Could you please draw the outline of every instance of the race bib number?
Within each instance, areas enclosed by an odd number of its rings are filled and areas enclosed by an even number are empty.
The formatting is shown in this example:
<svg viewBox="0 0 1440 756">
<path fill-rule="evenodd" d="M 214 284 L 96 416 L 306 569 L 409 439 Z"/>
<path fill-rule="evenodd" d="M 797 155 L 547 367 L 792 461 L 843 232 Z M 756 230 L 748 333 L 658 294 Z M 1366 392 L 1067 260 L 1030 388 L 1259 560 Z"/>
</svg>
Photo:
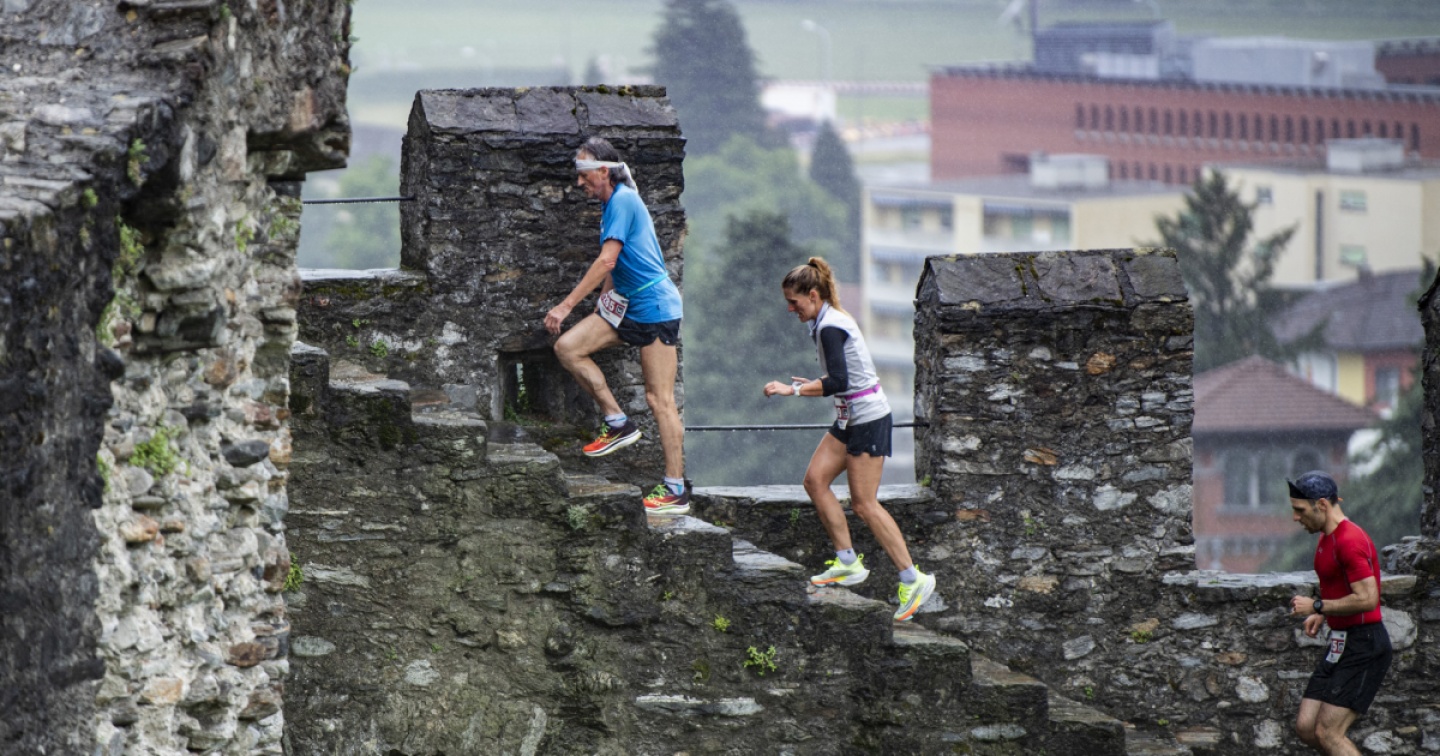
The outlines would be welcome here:
<svg viewBox="0 0 1440 756">
<path fill-rule="evenodd" d="M 1338 663 L 1340 660 L 1345 648 L 1348 631 L 1341 631 L 1331 630 L 1329 636 L 1329 646 L 1325 661 L 1329 663 Z"/>
<path fill-rule="evenodd" d="M 615 289 L 610 289 L 602 294 L 597 303 L 597 310 L 601 317 L 613 327 L 618 329 L 628 309 L 628 298 L 619 294 Z"/>
<path fill-rule="evenodd" d="M 843 401 L 835 401 L 836 425 L 840 429 L 846 429 L 850 417 L 850 411 L 848 403 Z"/>
</svg>

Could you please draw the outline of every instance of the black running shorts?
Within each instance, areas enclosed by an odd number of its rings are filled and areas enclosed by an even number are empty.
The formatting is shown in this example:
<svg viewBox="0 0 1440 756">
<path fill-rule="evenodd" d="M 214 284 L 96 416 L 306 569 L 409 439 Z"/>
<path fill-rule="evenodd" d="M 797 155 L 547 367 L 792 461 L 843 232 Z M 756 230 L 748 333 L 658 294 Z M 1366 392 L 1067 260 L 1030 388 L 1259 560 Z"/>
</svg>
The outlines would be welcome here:
<svg viewBox="0 0 1440 756">
<path fill-rule="evenodd" d="M 1346 708 L 1363 715 L 1372 703 L 1390 666 L 1392 658 L 1391 642 L 1383 623 L 1372 623 L 1348 628 L 1342 651 L 1337 661 L 1329 662 L 1336 644 L 1332 630 L 1331 640 L 1309 681 L 1303 697 Z"/>
<path fill-rule="evenodd" d="M 678 319 L 653 323 L 639 323 L 627 317 L 622 319 L 620 325 L 616 330 L 619 337 L 626 344 L 638 347 L 646 347 L 658 339 L 665 345 L 673 346 L 678 343 L 681 320 Z"/>
<path fill-rule="evenodd" d="M 834 424 L 826 432 L 846 445 L 847 454 L 855 456 L 866 454 L 876 457 L 888 457 L 892 455 L 891 439 L 893 420 L 891 413 L 876 420 L 858 424 L 850 423 L 843 429 Z"/>
</svg>

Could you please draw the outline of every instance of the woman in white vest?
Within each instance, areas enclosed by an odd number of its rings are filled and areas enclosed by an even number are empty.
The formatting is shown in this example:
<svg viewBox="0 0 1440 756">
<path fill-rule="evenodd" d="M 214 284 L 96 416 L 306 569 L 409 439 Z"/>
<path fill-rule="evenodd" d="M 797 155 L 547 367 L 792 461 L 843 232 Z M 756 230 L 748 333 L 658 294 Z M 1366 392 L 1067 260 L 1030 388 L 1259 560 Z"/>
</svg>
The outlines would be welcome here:
<svg viewBox="0 0 1440 756">
<path fill-rule="evenodd" d="M 864 521 L 899 572 L 899 605 L 894 620 L 907 621 L 934 591 L 935 577 L 921 572 L 911 561 L 903 536 L 893 518 L 878 502 L 878 490 L 885 458 L 891 455 L 892 410 L 879 383 L 870 353 L 854 319 L 840 307 L 837 287 L 831 268 L 822 258 L 812 256 L 806 264 L 790 270 L 781 284 L 789 311 L 808 324 L 824 374 L 818 379 L 795 377 L 789 384 L 774 380 L 764 386 L 764 395 L 833 397 L 837 420 L 823 436 L 807 468 L 803 484 L 833 545 L 837 556 L 826 562 L 827 570 L 810 578 L 814 585 L 858 585 L 869 576 L 862 557 L 854 552 L 845 511 L 830 487 L 842 471 L 848 474 L 852 511 Z"/>
</svg>

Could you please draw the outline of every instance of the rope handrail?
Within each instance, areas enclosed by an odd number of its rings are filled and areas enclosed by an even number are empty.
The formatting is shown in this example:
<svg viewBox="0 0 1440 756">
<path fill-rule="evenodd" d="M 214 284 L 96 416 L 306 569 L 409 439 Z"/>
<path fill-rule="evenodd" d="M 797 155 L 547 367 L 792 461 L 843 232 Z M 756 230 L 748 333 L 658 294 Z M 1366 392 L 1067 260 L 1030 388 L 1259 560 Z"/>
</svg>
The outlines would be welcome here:
<svg viewBox="0 0 1440 756">
<path fill-rule="evenodd" d="M 367 203 L 396 202 L 411 202 L 417 199 L 413 196 L 396 196 L 392 197 L 371 197 L 349 198 L 319 199 L 302 200 L 302 205 L 350 204 Z"/>
<path fill-rule="evenodd" d="M 686 426 L 683 431 L 762 431 L 785 430 L 822 430 L 830 428 L 832 424 L 776 424 L 774 425 L 722 425 Z M 904 428 L 929 427 L 928 422 L 921 420 L 917 421 L 894 423 L 892 427 L 897 428 Z"/>
</svg>

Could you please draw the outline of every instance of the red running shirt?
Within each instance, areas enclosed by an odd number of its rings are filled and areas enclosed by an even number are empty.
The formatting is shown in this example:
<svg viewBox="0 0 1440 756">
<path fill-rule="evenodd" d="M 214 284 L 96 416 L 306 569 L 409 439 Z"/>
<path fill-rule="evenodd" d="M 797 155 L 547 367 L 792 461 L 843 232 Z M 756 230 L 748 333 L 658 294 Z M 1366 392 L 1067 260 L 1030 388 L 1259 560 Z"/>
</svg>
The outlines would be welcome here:
<svg viewBox="0 0 1440 756">
<path fill-rule="evenodd" d="M 1337 600 L 1353 594 L 1351 584 L 1372 576 L 1379 585 L 1380 577 L 1378 554 L 1373 542 L 1361 527 L 1346 519 L 1330 534 L 1320 534 L 1313 565 L 1319 580 L 1321 598 L 1326 601 Z M 1383 617 L 1379 604 L 1372 610 L 1359 614 L 1338 616 L 1326 615 L 1326 621 L 1332 630 L 1342 630 L 1359 625 L 1380 622 Z"/>
</svg>

